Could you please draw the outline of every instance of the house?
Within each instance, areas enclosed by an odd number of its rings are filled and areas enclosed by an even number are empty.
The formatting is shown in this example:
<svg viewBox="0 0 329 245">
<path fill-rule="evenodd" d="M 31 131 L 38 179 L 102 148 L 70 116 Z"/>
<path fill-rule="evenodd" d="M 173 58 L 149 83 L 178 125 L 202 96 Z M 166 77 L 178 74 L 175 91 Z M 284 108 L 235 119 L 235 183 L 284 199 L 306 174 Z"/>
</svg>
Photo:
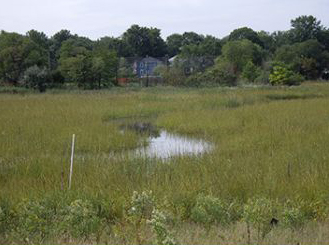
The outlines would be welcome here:
<svg viewBox="0 0 329 245">
<path fill-rule="evenodd" d="M 150 77 L 156 77 L 156 75 L 154 73 L 155 68 L 160 65 L 164 65 L 166 63 L 158 59 L 151 57 L 147 57 L 145 58 L 140 59 L 142 60 L 135 61 L 134 66 L 134 72 L 139 78 Z"/>
</svg>

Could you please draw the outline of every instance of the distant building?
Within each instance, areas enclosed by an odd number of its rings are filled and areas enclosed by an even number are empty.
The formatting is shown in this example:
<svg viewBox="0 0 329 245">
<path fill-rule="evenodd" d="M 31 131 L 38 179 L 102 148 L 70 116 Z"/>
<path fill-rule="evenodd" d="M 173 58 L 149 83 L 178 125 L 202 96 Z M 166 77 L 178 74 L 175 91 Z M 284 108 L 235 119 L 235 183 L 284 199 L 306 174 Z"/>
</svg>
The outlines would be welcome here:
<svg viewBox="0 0 329 245">
<path fill-rule="evenodd" d="M 178 57 L 178 55 L 172 57 L 168 60 L 169 62 L 169 64 L 173 64 Z"/>
<path fill-rule="evenodd" d="M 134 66 L 134 72 L 139 78 L 148 77 L 155 77 L 154 70 L 157 66 L 166 64 L 162 61 L 158 59 L 151 57 L 145 57 L 147 58 L 143 58 L 137 61 L 135 61 Z"/>
<path fill-rule="evenodd" d="M 322 73 L 322 79 L 327 80 L 329 80 L 329 69 L 325 69 Z"/>
</svg>

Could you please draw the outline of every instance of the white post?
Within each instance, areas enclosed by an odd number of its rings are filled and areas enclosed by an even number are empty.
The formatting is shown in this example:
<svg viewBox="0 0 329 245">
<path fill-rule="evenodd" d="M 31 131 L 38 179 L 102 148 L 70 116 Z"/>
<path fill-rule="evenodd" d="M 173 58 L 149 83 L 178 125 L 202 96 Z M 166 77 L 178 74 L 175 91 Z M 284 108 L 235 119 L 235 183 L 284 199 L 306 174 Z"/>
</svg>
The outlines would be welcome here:
<svg viewBox="0 0 329 245">
<path fill-rule="evenodd" d="M 75 138 L 75 134 L 73 134 L 72 139 L 71 155 L 71 163 L 70 168 L 69 183 L 69 189 L 71 189 L 71 183 L 73 170 L 73 166 L 74 152 Z"/>
</svg>

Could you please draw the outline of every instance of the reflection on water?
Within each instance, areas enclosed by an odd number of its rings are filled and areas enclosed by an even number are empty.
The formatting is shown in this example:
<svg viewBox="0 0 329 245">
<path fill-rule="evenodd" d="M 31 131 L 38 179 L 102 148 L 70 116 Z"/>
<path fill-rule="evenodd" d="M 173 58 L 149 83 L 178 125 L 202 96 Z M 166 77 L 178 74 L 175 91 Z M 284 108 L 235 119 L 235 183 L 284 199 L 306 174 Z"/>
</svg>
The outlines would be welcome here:
<svg viewBox="0 0 329 245">
<path fill-rule="evenodd" d="M 214 146 L 208 142 L 200 139 L 195 139 L 174 134 L 169 133 L 163 130 L 161 130 L 157 136 L 149 136 L 149 143 L 146 147 L 142 147 L 136 150 L 135 154 L 138 155 L 148 157 L 155 157 L 159 158 L 164 159 L 174 156 L 183 155 L 198 155 L 204 153 L 209 152 Z"/>
</svg>

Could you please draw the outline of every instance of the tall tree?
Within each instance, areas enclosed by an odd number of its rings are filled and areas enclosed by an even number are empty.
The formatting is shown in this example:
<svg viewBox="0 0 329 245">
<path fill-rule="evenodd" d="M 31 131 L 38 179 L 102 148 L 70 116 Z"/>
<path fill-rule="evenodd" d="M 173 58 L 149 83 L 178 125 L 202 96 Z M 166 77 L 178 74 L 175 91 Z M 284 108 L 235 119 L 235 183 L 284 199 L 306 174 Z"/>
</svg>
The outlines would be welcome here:
<svg viewBox="0 0 329 245">
<path fill-rule="evenodd" d="M 273 51 L 280 47 L 284 45 L 289 45 L 293 43 L 291 35 L 291 31 L 276 31 L 271 34 L 271 37 L 273 41 Z"/>
<path fill-rule="evenodd" d="M 91 88 L 93 87 L 91 70 L 92 66 L 92 61 L 91 50 L 88 49 L 88 45 L 86 47 L 84 40 L 81 43 L 81 40 L 76 38 L 71 38 L 63 41 L 60 49 L 59 69 L 65 78 L 67 82 L 71 82 L 75 83 L 80 87 L 87 88 Z"/>
<path fill-rule="evenodd" d="M 204 56 L 210 56 L 215 57 L 220 55 L 221 53 L 221 49 L 222 45 L 220 40 L 212 36 L 207 36 L 198 44 L 192 44 L 186 45 L 181 48 L 181 55 L 186 57 L 197 56 L 199 57 Z"/>
<path fill-rule="evenodd" d="M 16 33 L 11 33 L 2 31 L 0 35 L 0 75 L 3 80 L 14 84 L 18 83 L 22 76 L 24 71 L 30 66 L 37 65 L 41 67 L 47 65 L 47 54 L 44 49 L 34 42 L 27 37 Z"/>
<path fill-rule="evenodd" d="M 34 42 L 38 45 L 46 50 L 50 49 L 49 48 L 49 40 L 46 34 L 42 32 L 37 31 L 33 29 L 29 31 L 28 31 L 26 35 L 30 38 L 30 40 Z"/>
<path fill-rule="evenodd" d="M 117 56 L 122 57 L 126 57 L 133 56 L 132 52 L 131 51 L 128 46 L 121 38 L 109 37 L 106 36 L 101 38 L 94 43 L 94 47 L 97 48 L 103 48 L 111 50 L 116 52 Z"/>
<path fill-rule="evenodd" d="M 321 21 L 318 21 L 314 16 L 310 15 L 308 16 L 304 15 L 292 20 L 291 19 L 291 24 L 292 28 L 291 31 L 293 40 L 296 42 L 302 42 L 311 39 L 317 39 L 319 34 L 323 28 L 322 24 L 321 26 Z"/>
<path fill-rule="evenodd" d="M 118 70 L 118 66 L 119 60 L 115 51 L 114 50 L 110 50 L 105 47 L 98 47 L 93 50 L 92 67 L 93 78 L 96 83 L 98 84 L 98 88 L 101 88 L 102 84 L 104 86 L 108 86 L 111 84 L 116 83 L 115 79 L 117 75 Z"/>
<path fill-rule="evenodd" d="M 169 36 L 168 36 L 166 40 L 166 42 L 168 49 L 168 54 L 171 58 L 172 57 L 176 55 L 180 52 L 181 46 L 182 48 L 184 38 L 183 37 L 181 34 L 173 34 Z"/>
<path fill-rule="evenodd" d="M 280 61 L 289 66 L 288 68 L 300 73 L 308 79 L 315 79 L 319 77 L 324 69 L 329 65 L 329 54 L 317 40 L 311 39 L 301 43 L 296 43 L 292 45 L 285 45 L 277 49 L 275 56 L 275 61 Z"/>
<path fill-rule="evenodd" d="M 233 30 L 230 34 L 229 37 L 230 42 L 231 41 L 241 40 L 245 39 L 249 40 L 254 43 L 260 45 L 258 46 L 264 47 L 264 45 L 263 43 L 256 32 L 252 29 L 247 27 L 244 27 Z"/>
<path fill-rule="evenodd" d="M 60 49 L 63 42 L 73 37 L 69 30 L 62 29 L 64 30 L 61 30 L 52 36 L 50 40 L 51 44 L 50 45 L 50 68 L 52 69 L 56 69 L 58 64 L 58 60 L 60 55 Z"/>
<path fill-rule="evenodd" d="M 184 34 L 183 32 L 182 38 L 183 36 L 182 46 L 187 45 L 194 44 L 198 45 L 199 44 L 204 40 L 204 36 L 202 35 L 200 35 L 194 32 L 185 32 Z"/>
<path fill-rule="evenodd" d="M 265 31 L 261 31 L 257 33 L 260 40 L 263 45 L 262 47 L 266 50 L 270 51 L 272 53 L 274 52 L 276 47 L 275 46 L 274 40 L 272 35 L 269 33 Z"/>
<path fill-rule="evenodd" d="M 230 41 L 225 44 L 222 49 L 222 58 L 223 58 L 231 64 L 232 64 L 234 71 L 234 73 L 240 73 L 248 62 L 249 61 L 253 62 L 256 65 L 260 65 L 262 61 L 263 56 L 263 52 L 262 48 L 258 45 L 246 39 L 235 41 Z"/>
<path fill-rule="evenodd" d="M 324 29 L 318 34 L 318 38 L 317 38 L 320 43 L 324 46 L 327 51 L 329 51 L 329 31 L 328 29 Z"/>
<path fill-rule="evenodd" d="M 141 27 L 137 25 L 133 25 L 123 34 L 122 38 L 125 43 L 130 49 L 133 56 L 145 57 L 146 56 L 160 57 L 165 56 L 166 52 L 166 45 L 160 34 L 160 30 L 156 28 Z"/>
</svg>

